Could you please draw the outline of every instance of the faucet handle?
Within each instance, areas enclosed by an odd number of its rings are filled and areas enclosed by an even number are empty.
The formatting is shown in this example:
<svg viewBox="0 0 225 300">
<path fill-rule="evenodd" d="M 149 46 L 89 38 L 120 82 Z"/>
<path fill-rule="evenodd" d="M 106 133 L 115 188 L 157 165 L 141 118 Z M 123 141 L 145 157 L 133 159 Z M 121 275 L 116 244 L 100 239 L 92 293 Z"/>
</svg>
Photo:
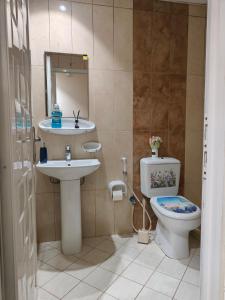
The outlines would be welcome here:
<svg viewBox="0 0 225 300">
<path fill-rule="evenodd" d="M 66 152 L 67 151 L 71 151 L 71 145 L 67 144 L 65 147 Z"/>
</svg>

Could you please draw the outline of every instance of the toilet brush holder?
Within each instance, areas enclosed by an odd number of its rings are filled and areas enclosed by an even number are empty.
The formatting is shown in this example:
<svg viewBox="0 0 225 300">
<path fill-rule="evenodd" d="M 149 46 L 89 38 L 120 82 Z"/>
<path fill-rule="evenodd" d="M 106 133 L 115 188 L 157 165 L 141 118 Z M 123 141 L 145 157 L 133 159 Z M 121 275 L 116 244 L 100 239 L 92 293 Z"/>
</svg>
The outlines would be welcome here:
<svg viewBox="0 0 225 300">
<path fill-rule="evenodd" d="M 142 199 L 143 211 L 143 216 L 142 218 L 143 222 L 142 229 L 139 229 L 138 232 L 138 243 L 147 244 L 149 243 L 149 230 L 146 230 L 145 227 L 145 221 L 146 205 L 146 199 L 144 198 Z"/>
</svg>

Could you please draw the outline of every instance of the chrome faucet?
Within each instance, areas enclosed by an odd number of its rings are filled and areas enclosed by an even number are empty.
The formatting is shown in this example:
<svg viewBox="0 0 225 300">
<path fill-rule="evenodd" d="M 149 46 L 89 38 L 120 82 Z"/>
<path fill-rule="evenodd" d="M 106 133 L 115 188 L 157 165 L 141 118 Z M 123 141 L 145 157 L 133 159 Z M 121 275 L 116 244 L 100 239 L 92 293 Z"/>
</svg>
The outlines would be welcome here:
<svg viewBox="0 0 225 300">
<path fill-rule="evenodd" d="M 71 147 L 70 145 L 66 145 L 65 150 L 65 160 L 68 162 L 70 162 L 72 158 Z"/>
</svg>

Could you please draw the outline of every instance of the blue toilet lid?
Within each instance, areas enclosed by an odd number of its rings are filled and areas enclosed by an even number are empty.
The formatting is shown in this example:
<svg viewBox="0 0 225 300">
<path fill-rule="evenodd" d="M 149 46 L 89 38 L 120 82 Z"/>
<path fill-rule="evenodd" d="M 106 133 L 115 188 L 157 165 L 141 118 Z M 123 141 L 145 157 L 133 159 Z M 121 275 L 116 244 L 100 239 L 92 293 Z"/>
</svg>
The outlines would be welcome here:
<svg viewBox="0 0 225 300">
<path fill-rule="evenodd" d="M 186 199 L 182 197 L 176 196 L 165 196 L 163 197 L 157 197 L 157 204 L 169 211 L 176 212 L 176 213 L 189 214 L 197 211 L 197 206 L 192 203 Z"/>
</svg>

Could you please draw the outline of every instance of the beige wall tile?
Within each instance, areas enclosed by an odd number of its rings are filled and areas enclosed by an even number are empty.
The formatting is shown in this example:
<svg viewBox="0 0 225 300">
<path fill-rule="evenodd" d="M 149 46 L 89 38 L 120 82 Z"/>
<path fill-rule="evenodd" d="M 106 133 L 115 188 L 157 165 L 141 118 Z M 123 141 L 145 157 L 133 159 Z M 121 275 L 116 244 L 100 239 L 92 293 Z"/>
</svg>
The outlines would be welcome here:
<svg viewBox="0 0 225 300">
<path fill-rule="evenodd" d="M 88 54 L 89 58 L 89 61 L 90 67 L 93 63 L 93 29 L 92 24 L 93 26 L 92 13 L 92 5 L 90 5 L 79 3 L 74 3 L 76 2 L 72 3 L 72 41 L 73 53 L 84 54 Z"/>
<path fill-rule="evenodd" d="M 115 8 L 114 11 L 114 68 L 117 70 L 132 70 L 133 64 L 133 29 L 132 31 L 133 25 L 133 11 L 128 9 L 119 8 Z"/>
<path fill-rule="evenodd" d="M 93 4 L 103 5 L 108 6 L 113 6 L 113 0 L 93 0 Z"/>
<path fill-rule="evenodd" d="M 131 72 L 127 72 L 117 71 L 119 72 L 115 72 L 115 113 L 114 117 L 115 121 L 115 129 L 123 131 L 132 130 L 133 126 L 133 75 Z"/>
<path fill-rule="evenodd" d="M 36 193 L 52 193 L 54 191 L 53 188 L 53 183 L 52 185 L 49 179 L 49 176 L 47 176 L 41 173 L 36 169 L 35 172 L 35 189 Z M 38 154 L 38 161 L 39 159 L 39 152 Z"/>
<path fill-rule="evenodd" d="M 100 6 L 96 5 L 93 8 L 93 14 L 94 36 L 94 68 L 101 69 L 113 69 L 113 7 Z"/>
<path fill-rule="evenodd" d="M 96 209 L 95 202 L 95 192 L 93 191 L 82 191 L 81 195 L 82 213 L 82 228 L 83 236 L 86 237 L 90 237 L 95 236 L 96 232 L 95 231 L 95 220 L 96 216 L 95 213 Z"/>
<path fill-rule="evenodd" d="M 48 1 L 44 0 L 35 1 L 33 0 L 30 3 L 30 33 L 31 61 L 32 65 L 43 65 L 44 63 L 44 51 L 48 51 L 49 49 L 49 20 L 48 5 Z M 40 19 L 41 17 L 41 21 L 40 23 Z"/>
<path fill-rule="evenodd" d="M 52 51 L 61 52 L 72 52 L 71 28 L 71 2 L 64 1 L 58 0 L 49 0 L 50 20 L 50 50 Z M 65 7 L 65 11 L 60 11 L 60 6 L 61 6 Z"/>
<path fill-rule="evenodd" d="M 188 74 L 200 75 L 204 75 L 205 69 L 205 40 L 206 26 L 206 22 L 205 18 L 193 17 L 189 17 L 188 41 L 188 71 L 187 69 Z"/>
<path fill-rule="evenodd" d="M 184 191 L 185 197 L 186 197 L 191 201 L 200 207 L 201 207 L 202 191 L 201 186 L 202 188 L 201 182 L 197 183 L 193 183 L 189 184 L 188 183 L 185 185 L 185 189 Z"/>
<path fill-rule="evenodd" d="M 121 201 L 115 202 L 115 233 L 120 234 L 128 233 L 133 231 L 132 226 L 132 216 L 131 205 L 126 197 Z"/>
<path fill-rule="evenodd" d="M 114 232 L 114 203 L 110 197 L 109 192 L 108 190 L 105 190 L 101 191 L 97 191 L 96 194 L 96 235 L 98 236 L 103 235 L 110 234 Z"/>
<path fill-rule="evenodd" d="M 189 5 L 189 16 L 202 17 L 206 17 L 207 15 L 207 5 Z"/>
<path fill-rule="evenodd" d="M 133 0 L 114 0 L 114 7 L 130 8 L 133 8 Z"/>
<path fill-rule="evenodd" d="M 72 0 L 72 2 L 82 3 L 91 4 L 92 4 L 93 1 L 91 0 Z"/>
<path fill-rule="evenodd" d="M 35 127 L 39 122 L 45 118 L 45 84 L 44 71 L 44 67 L 40 66 L 32 66 L 31 72 L 32 88 L 32 92 L 31 90 L 32 96 L 32 112 L 35 123 L 34 122 Z"/>
</svg>

